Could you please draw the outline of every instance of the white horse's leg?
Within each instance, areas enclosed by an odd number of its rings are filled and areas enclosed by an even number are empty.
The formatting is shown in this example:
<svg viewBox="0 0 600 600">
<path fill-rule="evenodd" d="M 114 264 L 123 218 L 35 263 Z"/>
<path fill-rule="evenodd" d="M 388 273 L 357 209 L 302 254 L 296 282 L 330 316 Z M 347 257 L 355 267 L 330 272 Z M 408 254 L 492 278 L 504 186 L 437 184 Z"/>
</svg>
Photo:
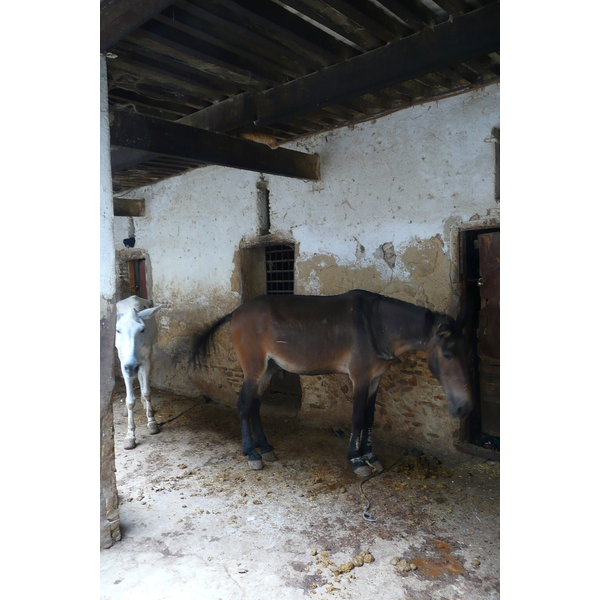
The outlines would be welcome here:
<svg viewBox="0 0 600 600">
<path fill-rule="evenodd" d="M 146 414 L 148 422 L 148 429 L 150 434 L 157 434 L 160 430 L 155 420 L 153 410 L 151 404 L 151 392 L 149 382 L 149 378 L 150 366 L 149 362 L 145 362 L 140 365 L 138 376 L 140 382 L 141 394 L 146 410 Z"/>
<path fill-rule="evenodd" d="M 133 387 L 134 381 L 134 377 L 129 377 L 124 374 L 124 378 L 126 389 L 126 401 L 128 421 L 128 429 L 126 438 L 124 443 L 124 447 L 126 450 L 135 448 L 136 444 L 135 437 L 135 427 L 133 410 L 135 403 L 135 399 Z"/>
</svg>

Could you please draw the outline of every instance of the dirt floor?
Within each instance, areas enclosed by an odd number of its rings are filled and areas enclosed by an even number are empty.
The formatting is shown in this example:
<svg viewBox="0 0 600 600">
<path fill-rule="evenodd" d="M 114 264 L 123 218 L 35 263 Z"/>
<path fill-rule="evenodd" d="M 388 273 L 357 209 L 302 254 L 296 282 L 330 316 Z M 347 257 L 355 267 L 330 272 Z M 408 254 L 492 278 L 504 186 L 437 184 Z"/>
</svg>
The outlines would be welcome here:
<svg viewBox="0 0 600 600">
<path fill-rule="evenodd" d="M 265 431 L 279 458 L 261 471 L 250 471 L 241 452 L 241 436 L 235 408 L 154 390 L 153 403 L 161 432 L 150 437 L 141 401 L 135 407 L 137 448 L 123 451 L 126 428 L 123 386 L 118 384 L 114 394 L 116 461 L 122 540 L 110 549 L 101 551 L 100 598 L 109 599 L 285 600 L 302 598 L 379 599 L 499 599 L 499 463 L 462 455 L 441 462 L 435 457 L 421 455 L 409 445 L 397 447 L 374 445 L 386 471 L 362 484 L 350 470 L 346 457 L 349 424 L 340 422 L 340 430 L 313 428 L 283 415 L 262 417 Z M 376 522 L 365 521 L 362 511 L 368 500 Z"/>
</svg>

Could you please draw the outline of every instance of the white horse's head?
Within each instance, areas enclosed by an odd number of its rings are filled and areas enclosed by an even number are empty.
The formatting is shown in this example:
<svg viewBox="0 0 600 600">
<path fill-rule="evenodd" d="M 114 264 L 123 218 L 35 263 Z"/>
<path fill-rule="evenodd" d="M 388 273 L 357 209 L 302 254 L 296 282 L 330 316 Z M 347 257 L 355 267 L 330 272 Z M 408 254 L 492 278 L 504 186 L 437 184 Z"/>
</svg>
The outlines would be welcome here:
<svg viewBox="0 0 600 600">
<path fill-rule="evenodd" d="M 153 315 L 162 307 L 162 305 L 136 312 L 132 307 L 123 313 L 117 313 L 116 333 L 115 342 L 124 376 L 132 377 L 136 376 L 141 362 L 148 357 L 152 346 L 156 338 L 156 323 Z"/>
</svg>

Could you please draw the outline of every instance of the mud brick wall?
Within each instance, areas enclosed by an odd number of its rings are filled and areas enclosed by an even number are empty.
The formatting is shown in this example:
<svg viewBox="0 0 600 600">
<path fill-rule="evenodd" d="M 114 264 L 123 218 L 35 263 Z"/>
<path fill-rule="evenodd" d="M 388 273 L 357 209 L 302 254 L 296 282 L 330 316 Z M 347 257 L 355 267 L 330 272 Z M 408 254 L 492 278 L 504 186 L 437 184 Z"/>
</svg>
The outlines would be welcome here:
<svg viewBox="0 0 600 600">
<path fill-rule="evenodd" d="M 427 359 L 424 351 L 407 354 L 382 377 L 377 398 L 375 420 L 373 428 L 374 448 L 381 448 L 387 444 L 406 449 L 413 447 L 440 455 L 453 451 L 453 442 L 458 436 L 458 422 L 450 417 L 445 396 L 441 385 L 431 374 L 427 366 Z M 339 427 L 348 432 L 351 425 L 352 399 L 352 384 L 346 375 L 328 375 L 301 378 L 303 394 L 301 418 L 319 427 Z"/>
</svg>

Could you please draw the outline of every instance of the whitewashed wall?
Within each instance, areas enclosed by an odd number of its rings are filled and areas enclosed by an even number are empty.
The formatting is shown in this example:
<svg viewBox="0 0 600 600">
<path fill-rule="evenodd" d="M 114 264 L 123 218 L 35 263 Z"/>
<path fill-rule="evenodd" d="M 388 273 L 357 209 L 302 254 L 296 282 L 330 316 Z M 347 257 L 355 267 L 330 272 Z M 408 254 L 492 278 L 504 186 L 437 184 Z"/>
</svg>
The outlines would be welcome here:
<svg viewBox="0 0 600 600">
<path fill-rule="evenodd" d="M 330 294 L 360 287 L 451 313 L 455 303 L 451 283 L 451 231 L 457 224 L 491 214 L 499 215 L 499 204 L 494 197 L 494 142 L 490 131 L 499 124 L 499 84 L 461 95 L 409 108 L 378 119 L 301 140 L 286 147 L 320 155 L 322 180 L 309 182 L 267 175 L 271 213 L 271 232 L 297 242 L 296 288 L 298 293 Z M 154 302 L 168 305 L 160 318 L 159 347 L 171 355 L 189 333 L 189 320 L 209 321 L 235 308 L 240 301 L 238 249 L 243 242 L 258 236 L 256 184 L 260 174 L 218 167 L 207 167 L 135 192 L 132 196 L 146 198 L 146 217 L 134 219 L 136 247 L 145 249 L 151 261 Z M 158 375 L 156 384 L 190 393 L 189 377 L 180 372 Z M 208 392 L 221 394 L 225 402 L 234 402 L 239 390 L 228 388 L 228 380 L 207 375 Z M 127 218 L 115 218 L 115 248 L 123 251 L 122 239 L 129 237 Z M 312 388 L 311 393 L 325 397 L 332 394 L 325 384 L 322 392 Z M 226 348 L 221 362 L 233 368 Z M 437 423 L 429 428 L 451 426 Z M 196 390 L 203 380 L 195 380 Z"/>
<path fill-rule="evenodd" d="M 380 119 L 311 138 L 295 145 L 296 149 L 320 153 L 323 181 L 309 184 L 291 179 L 270 177 L 272 224 L 283 232 L 289 231 L 300 244 L 301 260 L 317 254 L 331 254 L 336 256 L 338 264 L 353 266 L 357 261 L 357 244 L 365 248 L 359 261 L 363 265 L 375 264 L 383 274 L 389 275 L 386 264 L 376 254 L 382 243 L 393 242 L 397 254 L 417 239 L 428 239 L 440 235 L 445 243 L 449 241 L 445 223 L 452 218 L 467 220 L 496 206 L 494 198 L 494 152 L 491 128 L 499 123 L 499 89 L 495 85 L 473 93 L 410 108 Z M 392 275 L 407 280 L 411 272 L 401 266 Z M 312 291 L 320 292 L 316 285 Z"/>
</svg>

